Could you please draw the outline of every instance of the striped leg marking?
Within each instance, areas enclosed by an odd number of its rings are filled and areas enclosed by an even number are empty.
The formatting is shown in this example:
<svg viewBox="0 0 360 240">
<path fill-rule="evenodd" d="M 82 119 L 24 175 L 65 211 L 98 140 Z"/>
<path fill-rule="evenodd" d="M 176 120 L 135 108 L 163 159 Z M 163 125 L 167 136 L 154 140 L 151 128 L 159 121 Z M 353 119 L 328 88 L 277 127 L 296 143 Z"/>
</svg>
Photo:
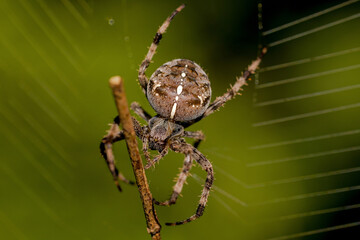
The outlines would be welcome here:
<svg viewBox="0 0 360 240">
<path fill-rule="evenodd" d="M 184 131 L 184 132 L 183 136 L 186 137 L 195 139 L 195 143 L 194 141 L 193 145 L 196 149 L 197 148 L 198 148 L 201 142 L 201 141 L 205 139 L 205 136 L 202 131 L 198 131 L 192 132 L 188 131 Z"/>
<path fill-rule="evenodd" d="M 155 200 L 154 201 L 155 204 L 163 206 L 169 206 L 176 203 L 176 201 L 182 190 L 183 186 L 186 181 L 187 177 L 192 166 L 193 161 L 190 155 L 187 155 L 184 160 L 184 163 L 176 183 L 173 188 L 173 192 L 169 200 L 163 202 L 159 202 Z"/>
<path fill-rule="evenodd" d="M 165 21 L 160 27 L 155 35 L 155 36 L 151 45 L 145 58 L 141 64 L 138 72 L 138 76 L 139 82 L 142 88 L 144 93 L 146 94 L 147 88 L 148 80 L 145 74 L 146 71 L 156 51 L 158 45 L 163 35 L 170 24 L 171 20 L 186 6 L 183 4 L 177 8 Z"/>
<path fill-rule="evenodd" d="M 119 180 L 124 182 L 128 184 L 134 184 L 134 182 L 129 180 L 125 178 L 121 172 L 119 172 L 115 164 L 115 161 L 112 149 L 112 144 L 118 141 L 122 141 L 125 137 L 122 130 L 121 132 L 119 129 L 118 123 L 118 118 L 119 117 L 115 118 L 114 123 L 112 124 L 108 133 L 102 140 L 100 143 L 100 152 L 103 157 L 104 158 L 113 177 L 114 182 L 119 191 L 121 192 L 122 190 L 119 183 Z"/>
<path fill-rule="evenodd" d="M 193 160 L 190 155 L 186 155 L 183 166 L 179 175 L 176 183 L 173 188 L 173 192 L 169 200 L 162 202 L 155 200 L 154 199 L 154 203 L 161 206 L 169 206 L 176 203 L 176 201 L 178 197 L 181 193 L 183 186 L 186 181 L 187 177 L 192 166 Z M 184 131 L 183 136 L 186 137 L 195 139 L 195 141 L 193 144 L 194 147 L 197 148 L 202 140 L 204 140 L 205 136 L 204 135 L 201 131 L 192 132 L 188 131 Z"/>
<path fill-rule="evenodd" d="M 201 216 L 202 216 L 204 211 L 214 178 L 214 175 L 212 166 L 209 160 L 199 151 L 195 148 L 189 144 L 185 143 L 183 143 L 180 148 L 175 144 L 172 145 L 174 151 L 179 152 L 186 154 L 186 153 L 190 153 L 192 159 L 195 159 L 198 164 L 207 172 L 207 176 L 206 178 L 204 187 L 201 196 L 198 207 L 195 214 L 188 218 L 182 221 L 180 221 L 173 223 L 164 223 L 169 226 L 181 225 L 192 221 L 195 220 Z"/>
<path fill-rule="evenodd" d="M 147 122 L 152 118 L 151 115 L 142 108 L 139 103 L 135 102 L 132 102 L 131 104 L 131 108 L 134 112 L 136 114 L 139 116 Z"/>
<path fill-rule="evenodd" d="M 149 169 L 151 166 L 155 166 L 155 162 L 156 163 L 166 155 L 168 154 L 168 146 L 166 146 L 163 151 L 159 152 L 161 153 L 159 154 L 156 156 L 155 156 L 153 160 L 150 159 L 145 167 L 145 169 Z"/>
<path fill-rule="evenodd" d="M 267 52 L 267 48 L 263 48 L 261 52 L 260 56 L 249 65 L 246 71 L 244 71 L 241 77 L 237 78 L 235 84 L 223 95 L 218 97 L 210 104 L 208 108 L 203 115 L 202 118 L 206 117 L 211 114 L 213 113 L 221 107 L 228 101 L 235 97 L 235 96 L 239 94 L 239 91 L 242 91 L 242 86 L 247 85 L 247 81 L 250 77 L 251 75 L 255 73 L 256 70 L 259 66 L 261 62 L 263 57 L 266 53 Z"/>
</svg>

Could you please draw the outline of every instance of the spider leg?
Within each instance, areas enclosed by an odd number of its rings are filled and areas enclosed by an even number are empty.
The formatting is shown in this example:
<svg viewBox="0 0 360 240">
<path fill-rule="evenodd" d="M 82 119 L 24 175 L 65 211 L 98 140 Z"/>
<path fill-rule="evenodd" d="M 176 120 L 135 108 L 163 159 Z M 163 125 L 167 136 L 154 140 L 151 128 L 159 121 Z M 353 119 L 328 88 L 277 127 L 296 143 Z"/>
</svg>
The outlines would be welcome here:
<svg viewBox="0 0 360 240">
<path fill-rule="evenodd" d="M 176 201 L 178 197 L 181 193 L 183 186 L 186 181 L 187 177 L 192 166 L 193 160 L 190 156 L 191 155 L 186 155 L 185 159 L 184 160 L 183 166 L 179 174 L 176 184 L 174 185 L 172 194 L 169 200 L 162 202 L 160 202 L 154 199 L 154 203 L 158 205 L 165 206 L 169 206 L 176 203 Z M 184 131 L 183 135 L 184 137 L 193 138 L 196 140 L 193 144 L 194 147 L 197 148 L 202 140 L 204 140 L 205 136 L 201 131 L 192 132 L 188 131 Z"/>
<path fill-rule="evenodd" d="M 142 139 L 141 137 L 142 143 L 142 149 L 145 158 L 148 163 L 152 162 L 149 151 L 148 146 L 149 135 L 149 131 L 147 127 L 144 127 L 143 130 Z M 134 112 L 135 113 L 147 122 L 152 118 L 150 114 L 145 111 L 140 105 L 140 104 L 136 102 L 132 102 L 131 104 L 131 108 Z"/>
<path fill-rule="evenodd" d="M 182 10 L 185 6 L 183 3 L 182 5 L 177 8 L 165 21 L 160 27 L 155 35 L 155 36 L 151 45 L 145 58 L 141 64 L 138 73 L 138 77 L 140 85 L 142 88 L 144 93 L 146 94 L 147 88 L 148 80 L 145 74 L 146 71 L 156 51 L 158 45 L 162 37 L 169 25 L 171 21 L 175 16 L 176 14 Z"/>
<path fill-rule="evenodd" d="M 190 155 L 186 155 L 183 166 L 177 180 L 176 184 L 174 185 L 172 194 L 169 200 L 163 201 L 165 202 L 160 202 L 154 199 L 154 203 L 161 206 L 169 206 L 176 203 L 176 201 L 182 190 L 184 184 L 191 168 L 192 166 L 193 160 Z"/>
<path fill-rule="evenodd" d="M 103 157 L 104 158 L 113 177 L 114 182 L 120 192 L 122 191 L 121 186 L 120 188 L 119 180 L 129 184 L 134 184 L 134 182 L 129 180 L 125 178 L 121 172 L 119 172 L 115 164 L 115 159 L 113 154 L 112 147 L 113 143 L 123 140 L 125 136 L 122 130 L 119 129 L 119 117 L 117 116 L 114 120 L 113 124 L 111 124 L 110 130 L 109 130 L 107 135 L 104 137 L 100 143 L 100 152 Z M 134 125 L 135 131 L 138 136 L 138 137 L 142 136 L 142 128 L 136 119 L 132 118 Z"/>
<path fill-rule="evenodd" d="M 229 89 L 222 96 L 216 97 L 216 99 L 211 103 L 210 104 L 206 110 L 203 115 L 194 120 L 187 123 L 186 127 L 188 127 L 213 113 L 221 107 L 228 101 L 235 97 L 242 88 L 241 87 L 247 84 L 246 80 L 247 81 L 251 75 L 255 73 L 256 70 L 259 66 L 261 62 L 263 57 L 267 51 L 266 47 L 262 49 L 261 53 L 256 60 L 253 61 L 244 72 L 243 72 L 241 77 L 237 78 L 235 84 Z"/>
<path fill-rule="evenodd" d="M 151 157 L 149 151 L 148 144 L 149 140 L 148 142 L 148 137 L 146 136 L 144 136 L 142 140 L 143 144 L 142 142 L 142 150 L 144 154 L 145 160 L 146 158 L 147 164 L 148 164 L 152 162 Z"/>
<path fill-rule="evenodd" d="M 120 192 L 122 191 L 121 186 L 120 188 L 119 180 L 129 184 L 134 184 L 134 182 L 130 181 L 124 177 L 122 173 L 118 171 L 118 170 L 115 164 L 115 161 L 112 149 L 112 144 L 125 138 L 123 131 L 120 131 L 117 123 L 114 122 L 111 126 L 109 131 L 107 135 L 103 138 L 100 144 L 100 152 L 103 157 L 104 158 L 113 177 L 114 182 Z"/>
<path fill-rule="evenodd" d="M 157 156 L 156 155 L 152 161 L 150 158 L 150 162 L 149 160 L 145 167 L 145 169 L 149 169 L 151 166 L 155 166 L 155 162 L 156 163 L 166 155 L 168 154 L 168 144 Z"/>
<path fill-rule="evenodd" d="M 150 114 L 145 111 L 140 105 L 140 104 L 136 102 L 132 102 L 131 104 L 131 108 L 134 112 L 136 114 L 146 121 L 147 122 L 152 118 Z"/>
<path fill-rule="evenodd" d="M 152 159 L 151 158 L 149 151 L 149 139 L 150 135 L 149 131 L 150 131 L 148 127 L 146 126 L 145 125 L 142 129 L 142 131 L 139 135 L 138 137 L 142 140 L 142 150 L 144 154 L 144 156 L 147 162 L 145 169 L 149 169 L 150 167 L 155 165 L 155 163 L 156 163 L 168 153 L 168 147 L 169 149 L 168 143 L 165 147 L 159 154 Z M 144 114 L 142 111 L 141 114 Z M 139 127 L 140 128 L 141 128 L 140 124 Z M 136 127 L 135 125 L 135 129 L 136 131 Z"/>
<path fill-rule="evenodd" d="M 214 179 L 214 175 L 212 166 L 209 160 L 199 151 L 194 147 L 189 144 L 185 143 L 184 141 L 180 143 L 173 141 L 175 142 L 171 146 L 174 151 L 179 152 L 186 154 L 190 154 L 190 157 L 196 160 L 196 161 L 202 168 L 204 170 L 207 172 L 207 177 L 205 181 L 205 183 L 201 196 L 198 207 L 195 214 L 188 218 L 182 221 L 180 221 L 173 223 L 164 223 L 169 226 L 181 225 L 192 221 L 202 216 L 205 208 L 210 191 Z"/>
<path fill-rule="evenodd" d="M 228 101 L 235 97 L 241 89 L 242 86 L 247 84 L 246 82 L 252 74 L 254 74 L 256 70 L 259 66 L 263 57 L 267 50 L 266 48 L 263 48 L 261 53 L 259 57 L 248 66 L 247 70 L 244 71 L 241 77 L 237 78 L 237 79 L 234 85 L 223 95 L 216 98 L 209 106 L 203 115 L 202 118 L 206 117 L 211 114 L 213 113 L 221 107 Z"/>
<path fill-rule="evenodd" d="M 196 140 L 195 141 L 193 144 L 194 147 L 197 148 L 198 148 L 201 142 L 201 141 L 205 139 L 205 135 L 201 132 L 203 131 L 197 131 L 193 132 L 189 131 L 184 131 L 183 136 L 184 137 L 192 138 Z"/>
</svg>

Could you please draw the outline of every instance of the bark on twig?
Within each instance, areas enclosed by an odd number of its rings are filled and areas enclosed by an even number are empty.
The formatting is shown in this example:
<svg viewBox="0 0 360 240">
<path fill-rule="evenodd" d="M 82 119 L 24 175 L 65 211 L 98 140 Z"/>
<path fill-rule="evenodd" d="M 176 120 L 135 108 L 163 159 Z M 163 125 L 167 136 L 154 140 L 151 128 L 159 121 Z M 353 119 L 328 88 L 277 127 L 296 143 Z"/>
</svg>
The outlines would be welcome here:
<svg viewBox="0 0 360 240">
<path fill-rule="evenodd" d="M 120 120 L 120 124 L 124 132 L 125 138 L 133 169 L 142 202 L 146 220 L 148 233 L 151 235 L 152 239 L 157 240 L 161 240 L 160 234 L 161 226 L 159 222 L 154 208 L 152 195 L 150 191 L 139 151 L 135 133 L 133 123 L 130 114 L 123 85 L 123 79 L 119 76 L 115 76 L 111 78 L 109 82 L 112 89 Z"/>
</svg>

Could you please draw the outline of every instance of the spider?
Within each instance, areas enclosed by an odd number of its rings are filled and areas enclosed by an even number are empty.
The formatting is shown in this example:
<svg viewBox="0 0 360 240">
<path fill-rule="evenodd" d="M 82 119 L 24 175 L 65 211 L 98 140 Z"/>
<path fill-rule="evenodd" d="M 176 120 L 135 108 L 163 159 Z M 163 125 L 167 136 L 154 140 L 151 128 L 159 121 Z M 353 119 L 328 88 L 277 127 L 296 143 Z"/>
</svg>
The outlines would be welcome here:
<svg viewBox="0 0 360 240">
<path fill-rule="evenodd" d="M 213 167 L 209 160 L 197 149 L 200 143 L 204 138 L 204 134 L 200 131 L 191 132 L 184 129 L 188 127 L 213 113 L 228 101 L 236 96 L 252 73 L 254 74 L 260 63 L 266 51 L 264 47 L 260 55 L 236 81 L 234 85 L 222 96 L 218 97 L 210 104 L 211 92 L 210 82 L 204 70 L 193 61 L 185 59 L 176 59 L 168 62 L 159 67 L 148 80 L 145 74 L 160 41 L 171 21 L 186 5 L 182 4 L 165 21 L 158 30 L 149 49 L 147 54 L 141 64 L 138 73 L 138 78 L 140 85 L 150 104 L 158 114 L 153 117 L 148 113 L 136 102 L 131 103 L 131 109 L 140 117 L 146 121 L 148 125 L 142 126 L 136 119 L 132 118 L 136 134 L 143 144 L 142 150 L 147 161 L 146 169 L 151 167 L 168 153 L 169 149 L 185 155 L 184 163 L 169 200 L 161 202 L 154 200 L 156 205 L 168 206 L 175 203 L 182 189 L 194 161 L 196 161 L 207 174 L 199 203 L 195 213 L 185 220 L 166 224 L 170 226 L 179 225 L 190 222 L 202 216 L 214 179 Z M 116 117 L 108 133 L 101 141 L 100 150 L 107 164 L 117 188 L 122 191 L 118 180 L 131 184 L 116 167 L 112 150 L 112 144 L 124 139 L 124 133 L 119 128 L 119 117 Z M 151 159 L 149 149 L 159 151 L 158 155 Z M 193 145 L 186 142 L 184 138 L 191 138 L 195 140 Z"/>
</svg>

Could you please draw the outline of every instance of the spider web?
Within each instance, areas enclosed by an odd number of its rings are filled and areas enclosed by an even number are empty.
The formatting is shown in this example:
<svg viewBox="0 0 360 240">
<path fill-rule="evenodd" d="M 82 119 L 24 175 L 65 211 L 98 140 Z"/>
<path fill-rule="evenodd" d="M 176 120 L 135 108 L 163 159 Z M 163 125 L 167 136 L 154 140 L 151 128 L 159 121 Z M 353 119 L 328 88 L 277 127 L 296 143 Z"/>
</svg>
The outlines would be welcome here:
<svg viewBox="0 0 360 240">
<path fill-rule="evenodd" d="M 123 199 L 135 194 L 118 195 L 114 189 L 106 168 L 100 160 L 97 147 L 92 143 L 104 133 L 104 127 L 113 117 L 114 110 L 104 74 L 113 75 L 116 68 L 127 79 L 136 79 L 134 55 L 143 56 L 144 48 L 135 54 L 136 49 L 131 48 L 134 25 L 128 18 L 133 19 L 125 10 L 127 1 L 121 1 L 123 11 L 117 11 L 115 2 L 101 2 L 94 11 L 94 1 L 79 0 L 69 1 L 19 0 L 15 1 L 1 1 L 1 13 L 2 33 L 0 37 L 1 60 L 0 103 L 1 142 L 0 187 L 5 196 L 1 198 L 0 220 L 0 234 L 7 239 L 40 239 L 47 235 L 61 238 L 92 239 L 96 236 L 106 239 L 114 238 L 115 228 L 126 227 L 114 224 L 119 221 L 118 212 L 114 213 Z M 254 157 L 243 167 L 250 173 L 241 179 L 225 170 L 218 164 L 214 165 L 215 173 L 223 175 L 254 197 L 247 199 L 240 198 L 235 193 L 216 186 L 211 197 L 243 222 L 256 239 L 289 239 L 329 233 L 355 232 L 359 223 L 359 188 L 358 137 L 360 133 L 358 107 L 359 83 L 355 77 L 359 72 L 359 36 L 355 30 L 359 28 L 359 1 L 345 1 L 311 14 L 305 13 L 297 20 L 279 21 L 275 13 L 267 10 L 268 3 L 264 3 L 264 25 L 263 40 L 271 46 L 260 73 L 254 100 L 254 117 L 253 130 L 256 141 L 248 148 Z M 109 201 L 109 213 L 103 221 L 104 213 L 99 211 L 104 201 Z M 128 97 L 135 96 L 140 91 L 134 80 L 134 89 L 127 88 Z M 121 209 L 121 214 L 134 217 L 131 207 Z M 194 174 L 194 180 L 202 184 L 205 180 Z M 114 61 L 109 61 L 118 53 L 125 53 Z M 231 161 L 239 161 L 219 153 L 215 153 Z M 135 236 L 148 236 L 140 231 L 134 232 Z M 199 232 L 210 234 L 204 226 Z M 25 216 L 31 216 L 32 221 L 24 221 Z M 245 211 L 234 209 L 234 203 Z M 36 230 L 40 224 L 44 226 L 41 231 Z M 138 222 L 144 221 L 140 212 Z M 153 29 L 149 29 L 149 36 L 153 36 Z M 132 71 L 134 76 L 125 76 Z M 259 228 L 263 234 L 258 237 Z M 146 16 L 141 21 L 149 21 Z M 88 226 L 101 226 L 92 229 Z"/>
<path fill-rule="evenodd" d="M 360 86 L 357 77 L 360 73 L 360 55 L 359 34 L 354 34 L 354 30 L 359 28 L 360 8 L 359 1 L 352 0 L 330 5 L 329 7 L 269 29 L 260 30 L 261 42 L 270 48 L 255 82 L 253 103 L 255 120 L 252 125 L 255 140 L 249 148 L 252 158 L 245 165 L 249 178 L 240 178 L 223 169 L 219 165 L 214 165 L 215 171 L 245 189 L 244 195 L 253 195 L 250 201 L 236 196 L 222 188 L 214 186 L 214 199 L 228 211 L 238 217 L 248 228 L 248 236 L 257 239 L 336 239 L 344 236 L 354 236 L 360 231 L 360 220 L 359 216 L 360 206 L 359 196 L 360 190 L 359 174 L 360 166 L 358 161 L 360 150 L 359 100 Z M 265 26 L 278 17 L 275 13 L 271 14 L 268 3 L 264 3 Z M 194 173 L 193 177 L 200 185 L 204 180 Z M 231 157 L 217 155 L 223 159 L 234 161 Z M 243 209 L 239 211 L 230 203 L 235 203 Z"/>
<path fill-rule="evenodd" d="M 358 160 L 360 152 L 359 98 L 360 86 L 357 77 L 360 73 L 360 55 L 359 34 L 353 34 L 360 26 L 360 6 L 358 1 L 352 0 L 331 5 L 327 8 L 311 14 L 270 29 L 264 29 L 261 34 L 262 42 L 269 46 L 269 51 L 255 85 L 254 102 L 254 121 L 252 125 L 256 139 L 250 149 L 254 157 L 245 166 L 255 175 L 270 172 L 266 177 L 254 177 L 254 184 L 247 184 L 247 189 L 264 189 L 261 199 L 246 204 L 255 207 L 251 213 L 263 221 L 255 227 L 267 229 L 267 239 L 326 239 L 339 237 L 343 234 L 351 236 L 359 232 L 360 220 L 359 216 L 360 202 L 358 197 L 360 192 L 359 172 L 360 168 Z M 266 12 L 268 3 L 264 3 L 264 26 L 278 16 Z"/>
<path fill-rule="evenodd" d="M 64 202 L 74 201 L 74 193 L 67 185 L 67 181 L 80 162 L 73 160 L 77 158 L 69 150 L 69 144 L 78 144 L 80 134 L 79 129 L 83 122 L 78 106 L 83 105 L 87 92 L 80 88 L 87 71 L 87 65 L 85 61 L 89 56 L 83 43 L 87 42 L 90 23 L 89 17 L 93 12 L 91 2 L 83 0 L 72 1 L 64 0 L 51 3 L 43 0 L 29 1 L 1 1 L 1 12 L 2 32 L 0 38 L 0 48 L 3 56 L 0 63 L 1 85 L 0 121 L 1 125 L 0 130 L 2 138 L 1 147 L 1 179 L 2 205 L 8 207 L 0 209 L 0 234 L 7 239 L 34 239 L 42 238 L 32 229 L 35 225 L 30 221 L 26 221 L 29 228 L 21 223 L 27 215 L 17 215 L 17 211 L 27 212 L 34 211 L 31 218 L 35 221 L 43 221 L 42 225 L 59 227 L 65 234 L 79 238 L 89 239 L 86 235 L 80 234 L 79 230 L 67 224 L 65 211 L 60 211 L 53 203 L 53 199 L 59 199 Z M 52 235 L 44 227 L 44 235 Z M 19 198 L 26 201 L 18 202 Z"/>
</svg>

